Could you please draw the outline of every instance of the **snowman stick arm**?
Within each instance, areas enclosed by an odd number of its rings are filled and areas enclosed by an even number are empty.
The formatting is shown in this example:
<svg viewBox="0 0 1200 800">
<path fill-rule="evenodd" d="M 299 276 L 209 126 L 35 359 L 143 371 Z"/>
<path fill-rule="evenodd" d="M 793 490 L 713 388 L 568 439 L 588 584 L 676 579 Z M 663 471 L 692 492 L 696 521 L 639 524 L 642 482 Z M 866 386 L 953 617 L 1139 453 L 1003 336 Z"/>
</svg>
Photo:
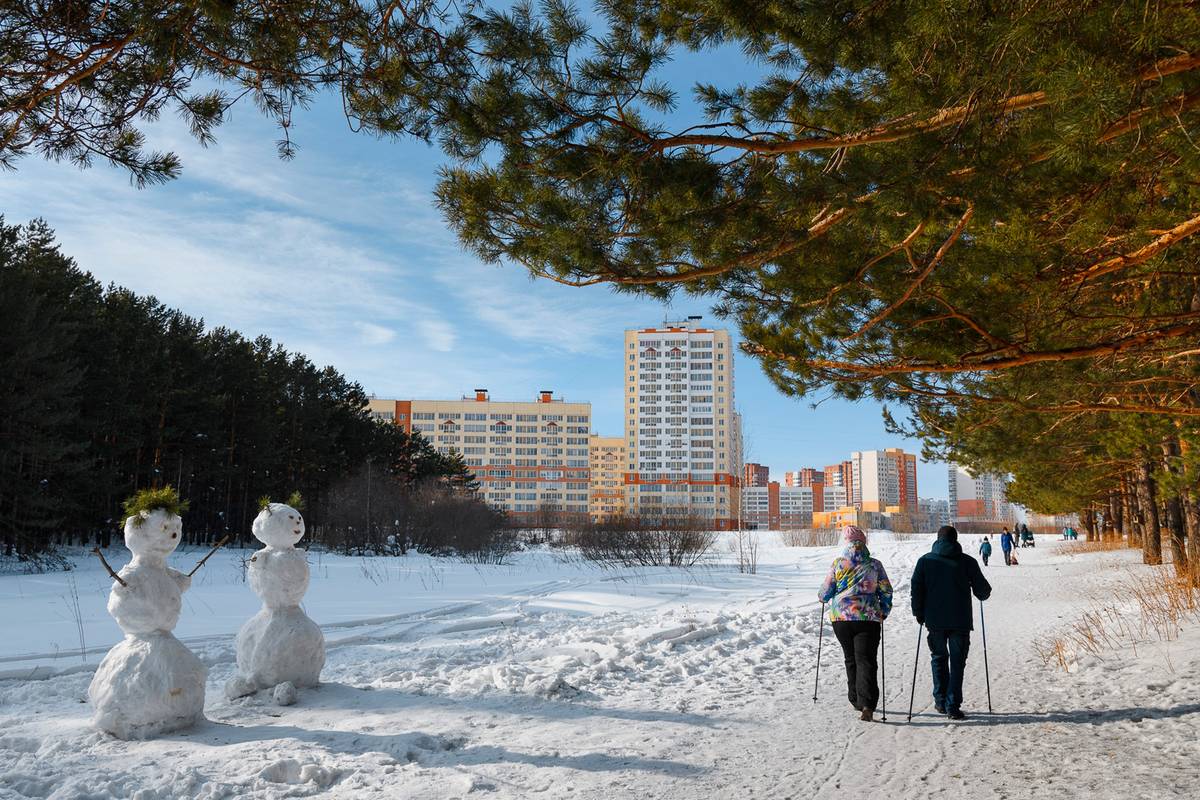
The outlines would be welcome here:
<svg viewBox="0 0 1200 800">
<path fill-rule="evenodd" d="M 127 587 L 128 585 L 111 567 L 100 550 L 98 546 L 93 548 L 92 552 L 99 558 L 101 563 L 111 577 L 123 586 Z"/>
<path fill-rule="evenodd" d="M 203 557 L 187 575 L 188 577 L 192 577 L 207 560 L 229 541 L 230 535 L 227 534 Z"/>
</svg>

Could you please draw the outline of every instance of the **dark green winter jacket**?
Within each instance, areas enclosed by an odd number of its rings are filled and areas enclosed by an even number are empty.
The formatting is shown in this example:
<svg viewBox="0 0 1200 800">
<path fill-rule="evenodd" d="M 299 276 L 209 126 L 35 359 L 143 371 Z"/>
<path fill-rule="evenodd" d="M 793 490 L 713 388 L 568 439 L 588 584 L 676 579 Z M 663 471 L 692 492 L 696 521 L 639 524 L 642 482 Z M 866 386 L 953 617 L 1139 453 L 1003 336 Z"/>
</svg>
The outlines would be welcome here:
<svg viewBox="0 0 1200 800">
<path fill-rule="evenodd" d="M 964 553 L 957 541 L 938 539 L 929 553 L 918 559 L 911 581 L 911 602 L 913 615 L 930 629 L 973 631 L 972 592 L 979 600 L 985 600 L 990 596 L 991 588 L 974 558 Z"/>
</svg>

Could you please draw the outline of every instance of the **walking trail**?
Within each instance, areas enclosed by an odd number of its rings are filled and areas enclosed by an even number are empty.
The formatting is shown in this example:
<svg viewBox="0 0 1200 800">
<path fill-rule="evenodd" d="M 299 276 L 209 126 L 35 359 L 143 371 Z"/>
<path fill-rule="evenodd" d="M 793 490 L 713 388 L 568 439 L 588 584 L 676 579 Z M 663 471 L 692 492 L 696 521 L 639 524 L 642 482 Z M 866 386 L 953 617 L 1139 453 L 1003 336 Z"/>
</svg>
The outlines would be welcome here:
<svg viewBox="0 0 1200 800">
<path fill-rule="evenodd" d="M 718 565 L 690 570 L 599 570 L 545 551 L 521 554 L 510 567 L 484 567 L 430 560 L 321 558 L 305 610 L 324 627 L 330 651 L 321 689 L 301 693 L 299 705 L 279 708 L 264 695 L 230 703 L 218 691 L 232 669 L 232 633 L 256 600 L 239 577 L 235 553 L 213 561 L 211 578 L 197 587 L 177 632 L 210 666 L 206 723 L 189 732 L 146 742 L 120 742 L 89 729 L 86 689 L 97 660 L 115 639 L 102 612 L 107 583 L 84 559 L 70 579 L 81 596 L 88 652 L 72 661 L 61 654 L 76 623 L 55 612 L 67 590 L 66 576 L 0 577 L 0 707 L 0 798 L 342 797 L 449 798 L 471 794 L 501 798 L 830 798 L 874 795 L 892 798 L 1165 798 L 1191 795 L 1200 757 L 1200 629 L 1187 628 L 1179 640 L 1079 658 L 1069 674 L 1044 665 L 1032 643 L 1062 628 L 1130 571 L 1145 571 L 1130 553 L 1060 554 L 1048 539 L 1021 553 L 1021 566 L 985 568 L 995 590 L 986 607 L 993 712 L 988 714 L 978 610 L 965 690 L 966 721 L 950 722 L 932 710 L 927 655 L 919 654 L 913 719 L 906 721 L 918 629 L 908 612 L 907 576 L 931 539 L 900 542 L 872 533 L 872 553 L 883 560 L 897 589 L 895 612 L 886 627 L 886 722 L 861 723 L 846 699 L 840 651 L 826 626 L 817 703 L 812 700 L 819 620 L 815 592 L 837 548 L 789 548 L 768 542 L 756 576 Z"/>
</svg>

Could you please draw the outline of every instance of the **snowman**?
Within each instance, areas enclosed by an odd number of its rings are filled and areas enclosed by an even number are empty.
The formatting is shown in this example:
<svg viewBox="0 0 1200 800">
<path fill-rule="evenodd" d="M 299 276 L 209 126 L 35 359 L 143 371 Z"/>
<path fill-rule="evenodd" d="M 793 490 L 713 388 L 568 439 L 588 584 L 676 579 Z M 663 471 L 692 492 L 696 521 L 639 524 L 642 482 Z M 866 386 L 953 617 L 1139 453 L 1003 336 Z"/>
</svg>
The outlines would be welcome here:
<svg viewBox="0 0 1200 800">
<path fill-rule="evenodd" d="M 167 566 L 166 559 L 180 543 L 182 519 L 164 507 L 140 511 L 126 520 L 123 539 L 134 558 L 115 576 L 107 607 L 126 637 L 109 651 L 98 668 L 88 690 L 96 727 L 122 739 L 142 739 L 188 727 L 203 719 L 207 670 L 203 663 L 172 634 L 181 612 L 181 594 L 190 587 L 191 578 Z"/>
<path fill-rule="evenodd" d="M 316 687 L 325 659 L 324 638 L 320 629 L 299 606 L 308 588 L 310 571 L 304 553 L 293 546 L 303 537 L 305 529 L 302 516 L 293 506 L 281 503 L 267 503 L 252 524 L 252 533 L 266 546 L 251 557 L 248 568 L 249 585 L 263 601 L 263 608 L 242 627 L 236 639 L 238 673 L 226 683 L 225 691 L 230 700 L 266 688 L 273 688 L 276 702 L 284 706 L 294 701 L 296 687 Z"/>
</svg>

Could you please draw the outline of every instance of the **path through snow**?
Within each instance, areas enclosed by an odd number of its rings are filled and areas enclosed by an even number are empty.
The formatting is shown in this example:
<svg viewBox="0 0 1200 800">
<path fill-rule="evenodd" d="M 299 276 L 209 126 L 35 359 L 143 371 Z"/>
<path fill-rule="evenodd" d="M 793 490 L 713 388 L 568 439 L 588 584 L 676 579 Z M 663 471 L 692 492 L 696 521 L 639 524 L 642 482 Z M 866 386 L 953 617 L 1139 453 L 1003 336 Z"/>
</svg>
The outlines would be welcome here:
<svg viewBox="0 0 1200 800">
<path fill-rule="evenodd" d="M 907 611 L 907 575 L 928 541 L 897 543 L 878 533 L 873 547 L 898 587 L 896 614 L 886 627 L 888 723 L 861 724 L 845 699 L 840 654 L 827 628 L 818 703 L 811 701 L 819 614 L 813 595 L 836 549 L 765 548 L 759 575 L 741 575 L 721 565 L 697 570 L 599 570 L 542 552 L 522 554 L 513 567 L 481 567 L 445 562 L 321 558 L 305 609 L 325 627 L 330 653 L 320 690 L 301 692 L 299 705 L 277 708 L 265 694 L 230 703 L 219 690 L 231 672 L 236 610 L 256 600 L 239 579 L 233 553 L 220 563 L 180 625 L 181 636 L 211 665 L 206 724 L 190 732 L 149 742 L 119 742 L 87 728 L 86 687 L 97 656 L 75 668 L 37 654 L 68 646 L 55 620 L 31 626 L 65 577 L 1 578 L 0 668 L 19 675 L 62 673 L 39 681 L 16 676 L 0 682 L 0 797 L 108 798 L 329 797 L 448 798 L 477 793 L 498 798 L 814 798 L 875 795 L 895 798 L 1176 797 L 1191 795 L 1200 762 L 1200 707 L 1194 695 L 1200 672 L 1200 630 L 1188 630 L 1179 642 L 1083 661 L 1070 676 L 1045 668 L 1030 646 L 1034 638 L 1061 625 L 1121 573 L 1100 564 L 1133 559 L 1123 554 L 1057 555 L 1045 542 L 1014 568 L 988 567 L 995 591 L 987 611 L 994 714 L 986 714 L 981 643 L 976 632 L 969 667 L 965 722 L 949 723 L 932 711 L 926 658 L 921 656 L 913 722 L 905 724 L 917 629 Z M 103 621 L 98 617 L 87 638 L 104 645 Z M 87 566 L 71 579 L 90 586 Z"/>
</svg>

